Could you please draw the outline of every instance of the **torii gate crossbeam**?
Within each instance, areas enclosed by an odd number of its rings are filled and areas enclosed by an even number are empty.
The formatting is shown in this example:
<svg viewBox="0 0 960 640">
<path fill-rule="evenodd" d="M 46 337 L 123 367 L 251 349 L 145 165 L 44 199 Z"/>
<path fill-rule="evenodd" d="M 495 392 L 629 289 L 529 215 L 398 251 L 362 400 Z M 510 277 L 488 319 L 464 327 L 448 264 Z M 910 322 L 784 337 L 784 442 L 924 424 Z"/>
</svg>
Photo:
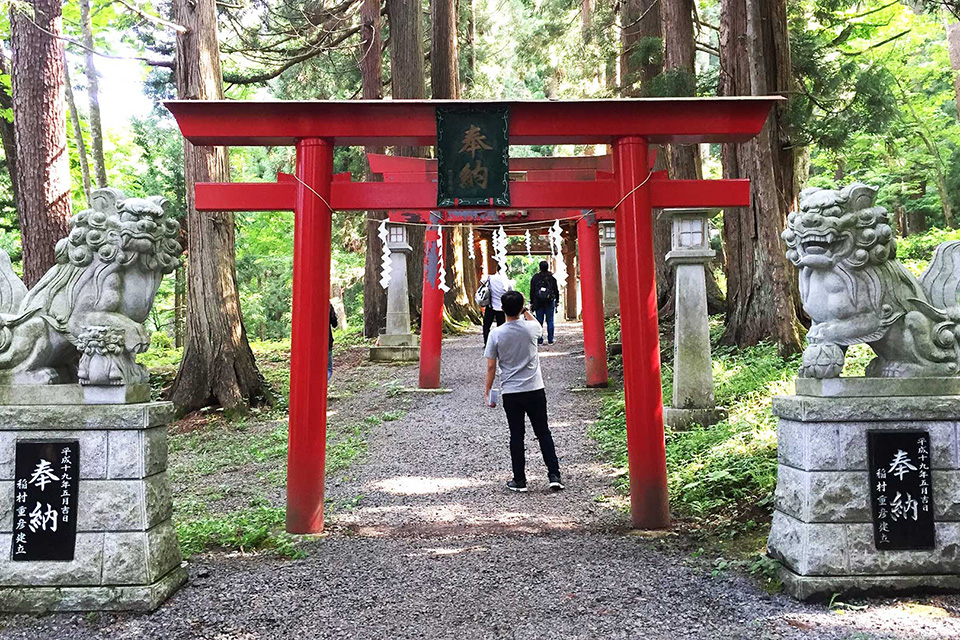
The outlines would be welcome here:
<svg viewBox="0 0 960 640">
<path fill-rule="evenodd" d="M 614 209 L 616 221 L 632 522 L 636 528 L 664 528 L 670 525 L 666 478 L 652 225 L 652 207 L 748 206 L 750 190 L 733 185 L 717 190 L 714 182 L 656 184 L 648 165 L 648 145 L 662 143 L 745 142 L 758 134 L 779 97 L 685 98 L 606 100 L 480 102 L 510 109 L 509 144 L 611 144 L 614 153 L 611 179 L 562 182 L 519 182 L 511 185 L 511 209 Z M 327 309 L 329 294 L 331 210 L 436 209 L 437 191 L 435 183 L 359 183 L 333 181 L 333 147 L 338 146 L 428 146 L 436 144 L 436 106 L 469 105 L 472 101 L 171 101 L 164 103 L 175 116 L 184 136 L 194 145 L 259 146 L 297 145 L 296 185 L 280 184 L 262 187 L 285 197 L 295 212 L 293 311 L 287 497 L 287 530 L 295 534 L 322 531 L 326 413 Z M 255 197 L 241 186 L 197 184 L 197 209 L 250 210 L 242 205 Z"/>
</svg>

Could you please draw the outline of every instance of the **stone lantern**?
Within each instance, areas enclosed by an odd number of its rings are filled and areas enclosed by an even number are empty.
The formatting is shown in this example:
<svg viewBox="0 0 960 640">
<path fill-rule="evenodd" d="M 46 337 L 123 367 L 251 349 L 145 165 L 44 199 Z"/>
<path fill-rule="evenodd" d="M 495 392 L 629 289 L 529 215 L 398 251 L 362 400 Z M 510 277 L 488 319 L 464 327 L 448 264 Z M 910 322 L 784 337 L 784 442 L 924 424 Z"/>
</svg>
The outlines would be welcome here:
<svg viewBox="0 0 960 640">
<path fill-rule="evenodd" d="M 726 418 L 726 410 L 715 408 L 706 290 L 705 269 L 716 253 L 709 248 L 708 219 L 716 210 L 698 209 L 694 210 L 667 210 L 663 213 L 672 217 L 672 249 L 666 256 L 667 264 L 675 268 L 675 292 L 676 300 L 672 407 L 665 407 L 664 420 L 671 427 L 681 429 L 693 424 L 710 425 Z"/>
<path fill-rule="evenodd" d="M 417 335 L 411 334 L 407 269 L 407 261 L 412 249 L 407 240 L 406 226 L 387 223 L 388 232 L 387 245 L 390 251 L 391 269 L 390 280 L 387 290 L 386 332 L 379 336 L 376 346 L 371 347 L 370 360 L 379 361 L 398 361 L 417 360 L 419 356 Z"/>
<path fill-rule="evenodd" d="M 614 222 L 601 222 L 600 227 L 601 259 L 601 269 L 604 316 L 611 317 L 619 314 L 619 302 L 616 245 L 616 228 Z"/>
</svg>

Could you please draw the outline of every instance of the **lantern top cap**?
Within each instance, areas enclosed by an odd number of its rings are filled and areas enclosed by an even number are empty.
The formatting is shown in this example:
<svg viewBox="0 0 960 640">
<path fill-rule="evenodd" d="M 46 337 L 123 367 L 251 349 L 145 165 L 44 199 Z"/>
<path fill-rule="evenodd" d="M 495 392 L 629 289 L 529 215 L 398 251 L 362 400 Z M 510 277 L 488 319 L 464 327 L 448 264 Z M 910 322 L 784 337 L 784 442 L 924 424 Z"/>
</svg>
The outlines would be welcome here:
<svg viewBox="0 0 960 640">
<path fill-rule="evenodd" d="M 436 107 L 494 108 L 507 106 L 510 114 L 509 132 L 510 144 L 611 144 L 619 137 L 640 136 L 653 143 L 743 142 L 759 134 L 771 108 L 785 99 L 778 96 L 758 97 L 599 99 L 565 100 L 517 100 L 495 101 L 465 100 L 252 101 L 221 101 L 177 100 L 163 102 L 176 118 L 185 138 L 198 145 L 260 146 L 293 145 L 299 140 L 322 138 L 340 146 L 370 145 L 433 146 L 436 142 Z"/>
</svg>

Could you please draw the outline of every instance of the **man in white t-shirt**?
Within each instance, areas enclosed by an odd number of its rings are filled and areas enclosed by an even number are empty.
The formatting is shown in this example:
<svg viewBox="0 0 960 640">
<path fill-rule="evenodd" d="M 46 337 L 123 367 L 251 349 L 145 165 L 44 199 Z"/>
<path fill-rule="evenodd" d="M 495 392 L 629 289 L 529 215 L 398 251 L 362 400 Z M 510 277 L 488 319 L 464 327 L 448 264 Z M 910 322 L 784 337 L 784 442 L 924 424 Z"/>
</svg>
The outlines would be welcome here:
<svg viewBox="0 0 960 640">
<path fill-rule="evenodd" d="M 484 397 L 489 407 L 490 394 L 499 362 L 500 374 L 500 392 L 510 431 L 510 447 L 513 475 L 507 486 L 511 491 L 526 492 L 524 440 L 525 432 L 525 416 L 529 417 L 548 472 L 548 486 L 555 491 L 563 489 L 555 446 L 548 424 L 546 396 L 540 367 L 537 340 L 542 336 L 542 327 L 524 306 L 524 296 L 515 290 L 502 294 L 502 308 L 507 321 L 491 333 L 485 349 L 487 364 Z"/>
<path fill-rule="evenodd" d="M 491 328 L 494 322 L 499 326 L 503 325 L 506 320 L 502 307 L 502 295 L 513 288 L 511 281 L 501 272 L 501 268 L 498 262 L 497 273 L 487 276 L 482 282 L 487 282 L 490 291 L 491 303 L 484 311 L 483 324 L 483 331 L 484 345 L 486 345 Z"/>
</svg>

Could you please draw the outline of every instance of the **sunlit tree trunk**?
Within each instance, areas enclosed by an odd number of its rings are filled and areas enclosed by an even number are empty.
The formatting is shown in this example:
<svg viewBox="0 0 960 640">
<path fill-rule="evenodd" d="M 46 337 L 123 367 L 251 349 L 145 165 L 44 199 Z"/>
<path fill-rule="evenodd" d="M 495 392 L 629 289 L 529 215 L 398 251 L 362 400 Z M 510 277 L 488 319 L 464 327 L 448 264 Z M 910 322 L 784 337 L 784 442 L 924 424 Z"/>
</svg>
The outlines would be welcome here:
<svg viewBox="0 0 960 640">
<path fill-rule="evenodd" d="M 85 47 L 85 70 L 87 81 L 87 94 L 89 102 L 89 123 L 91 142 L 91 151 L 96 185 L 101 188 L 108 186 L 104 155 L 101 116 L 99 101 L 99 80 L 94 57 L 94 41 L 90 10 L 90 0 L 79 0 L 82 36 Z"/>
<path fill-rule="evenodd" d="M 68 156 L 64 88 L 64 53 L 62 40 L 57 38 L 63 34 L 60 0 L 33 0 L 30 6 L 12 3 L 10 16 L 12 58 L 11 73 L 17 167 L 16 172 L 20 203 L 18 213 L 22 237 L 24 282 L 30 287 L 55 263 L 54 249 L 56 242 L 67 235 L 67 222 L 71 212 L 70 173 Z"/>
<path fill-rule="evenodd" d="M 188 247 L 187 320 L 184 354 L 177 376 L 170 391 L 170 398 L 181 411 L 189 411 L 216 404 L 231 410 L 241 409 L 264 398 L 263 381 L 258 371 L 242 320 L 235 269 L 235 227 L 233 214 L 229 212 L 199 212 L 195 209 L 194 186 L 196 182 L 229 182 L 228 154 L 226 147 L 196 147 L 184 139 Z M 177 35 L 175 76 L 179 100 L 223 100 L 222 79 L 217 37 L 215 0 L 176 0 L 173 5 L 175 21 L 188 29 Z"/>
<path fill-rule="evenodd" d="M 72 132 L 78 152 L 84 191 L 87 203 L 91 205 L 91 182 L 85 142 L 84 141 L 80 118 L 77 108 L 69 72 L 69 66 L 65 59 L 64 69 L 65 83 L 65 93 L 70 119 L 69 121 L 72 126 Z"/>
<path fill-rule="evenodd" d="M 5 118 L 0 118 L 0 141 L 3 147 L 5 165 L 10 177 L 14 208 L 19 212 L 19 195 L 17 173 L 17 157 L 14 128 L 13 123 Z M 12 94 L 4 86 L 0 85 L 0 109 L 13 111 L 13 101 Z M 0 50 L 0 74 L 9 75 L 10 65 L 5 55 Z"/>
</svg>

